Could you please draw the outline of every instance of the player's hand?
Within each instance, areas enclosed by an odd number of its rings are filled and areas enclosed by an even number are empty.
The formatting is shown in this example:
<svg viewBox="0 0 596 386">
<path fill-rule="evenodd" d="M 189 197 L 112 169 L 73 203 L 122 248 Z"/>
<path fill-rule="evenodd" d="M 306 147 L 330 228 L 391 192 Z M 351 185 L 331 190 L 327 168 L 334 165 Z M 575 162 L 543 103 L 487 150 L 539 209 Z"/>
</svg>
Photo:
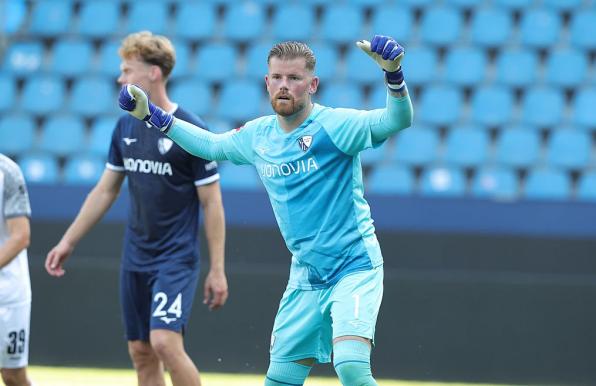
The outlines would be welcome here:
<svg viewBox="0 0 596 386">
<path fill-rule="evenodd" d="M 119 104 L 120 108 L 127 111 L 136 118 L 142 120 L 148 120 L 150 115 L 149 99 L 146 93 L 138 86 L 131 84 L 126 84 L 121 89 L 119 96 Z"/>
<path fill-rule="evenodd" d="M 405 53 L 404 48 L 395 41 L 392 37 L 380 35 L 375 35 L 371 42 L 364 40 L 357 41 L 356 45 L 372 58 L 381 68 L 387 72 L 394 72 L 399 70 L 401 65 L 401 61 Z"/>
<path fill-rule="evenodd" d="M 51 276 L 60 277 L 65 274 L 65 270 L 63 269 L 63 265 L 67 259 L 71 254 L 74 248 L 75 247 L 64 241 L 60 241 L 60 243 L 53 248 L 48 254 L 46 258 L 45 265 L 46 270 Z"/>
<path fill-rule="evenodd" d="M 166 112 L 151 102 L 147 94 L 138 86 L 131 84 L 125 84 L 121 89 L 119 96 L 119 104 L 120 108 L 127 111 L 136 118 L 148 122 L 153 126 L 163 132 L 167 132 L 171 126 L 174 120 L 173 115 Z"/>
<path fill-rule="evenodd" d="M 223 272 L 218 272 L 210 271 L 205 280 L 204 287 L 204 298 L 203 303 L 207 305 L 211 311 L 218 309 L 224 305 L 228 297 L 228 286 L 226 277 Z"/>
</svg>

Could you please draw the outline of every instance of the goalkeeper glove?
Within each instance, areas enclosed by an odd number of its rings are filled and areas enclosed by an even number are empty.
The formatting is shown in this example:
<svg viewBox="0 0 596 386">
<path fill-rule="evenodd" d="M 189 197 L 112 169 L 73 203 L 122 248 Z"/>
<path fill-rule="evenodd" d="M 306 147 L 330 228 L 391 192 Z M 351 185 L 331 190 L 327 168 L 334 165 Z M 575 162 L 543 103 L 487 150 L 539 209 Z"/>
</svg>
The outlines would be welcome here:
<svg viewBox="0 0 596 386">
<path fill-rule="evenodd" d="M 384 71 L 388 86 L 392 91 L 399 92 L 403 92 L 405 88 L 403 73 L 401 67 L 401 61 L 405 52 L 402 46 L 397 43 L 393 38 L 381 35 L 375 35 L 371 42 L 364 40 L 356 41 L 356 45 L 372 58 Z"/>
<path fill-rule="evenodd" d="M 171 126 L 174 120 L 173 115 L 166 112 L 149 101 L 147 94 L 138 86 L 131 84 L 126 84 L 121 89 L 119 96 L 119 104 L 120 108 L 127 111 L 136 118 L 147 122 L 158 129 L 163 132 L 167 132 Z"/>
</svg>

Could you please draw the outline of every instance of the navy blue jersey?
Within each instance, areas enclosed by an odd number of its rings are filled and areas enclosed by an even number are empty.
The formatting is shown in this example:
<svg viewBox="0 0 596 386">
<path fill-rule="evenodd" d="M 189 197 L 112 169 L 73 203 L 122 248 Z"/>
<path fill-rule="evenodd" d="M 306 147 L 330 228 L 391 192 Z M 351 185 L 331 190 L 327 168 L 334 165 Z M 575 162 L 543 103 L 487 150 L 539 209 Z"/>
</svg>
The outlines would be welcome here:
<svg viewBox="0 0 596 386">
<path fill-rule="evenodd" d="M 146 271 L 158 269 L 164 264 L 197 264 L 199 259 L 198 240 L 198 226 L 199 204 L 197 193 L 197 186 L 211 183 L 219 179 L 216 163 L 193 156 L 189 154 L 158 130 L 148 127 L 146 123 L 126 114 L 119 119 L 113 134 L 106 167 L 112 170 L 125 173 L 128 181 L 130 205 L 123 249 L 122 268 L 133 271 Z M 205 123 L 198 117 L 178 107 L 173 115 L 206 129 Z"/>
</svg>

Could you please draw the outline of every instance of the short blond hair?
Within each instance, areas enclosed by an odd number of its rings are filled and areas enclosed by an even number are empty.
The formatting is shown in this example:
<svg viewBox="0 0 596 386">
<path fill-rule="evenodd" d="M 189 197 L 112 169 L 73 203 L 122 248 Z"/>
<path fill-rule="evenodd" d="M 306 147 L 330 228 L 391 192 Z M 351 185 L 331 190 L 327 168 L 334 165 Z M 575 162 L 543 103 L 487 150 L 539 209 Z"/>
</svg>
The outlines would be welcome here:
<svg viewBox="0 0 596 386">
<path fill-rule="evenodd" d="M 133 33 L 129 35 L 123 40 L 118 52 L 121 58 L 128 59 L 137 57 L 144 62 L 150 64 L 160 67 L 164 78 L 167 79 L 174 67 L 176 59 L 175 49 L 170 40 L 164 36 L 158 35 L 154 35 L 148 31 L 140 31 L 142 32 Z"/>
<path fill-rule="evenodd" d="M 307 70 L 313 72 L 316 65 L 316 59 L 313 52 L 307 44 L 295 41 L 286 41 L 288 42 L 277 43 L 270 51 L 267 59 L 267 63 L 269 66 L 271 58 L 276 57 L 283 60 L 288 60 L 300 58 L 304 58 L 306 63 Z"/>
</svg>

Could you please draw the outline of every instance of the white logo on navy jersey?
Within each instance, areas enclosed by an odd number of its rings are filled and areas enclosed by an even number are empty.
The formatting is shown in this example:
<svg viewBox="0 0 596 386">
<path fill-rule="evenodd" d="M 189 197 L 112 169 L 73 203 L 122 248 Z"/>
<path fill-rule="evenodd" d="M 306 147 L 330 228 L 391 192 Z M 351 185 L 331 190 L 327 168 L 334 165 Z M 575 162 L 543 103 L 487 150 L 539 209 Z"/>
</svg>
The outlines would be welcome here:
<svg viewBox="0 0 596 386">
<path fill-rule="evenodd" d="M 136 138 L 132 138 L 124 137 L 123 140 L 127 146 L 129 146 L 133 143 L 137 141 L 137 139 Z"/>
<path fill-rule="evenodd" d="M 318 170 L 319 167 L 316 162 L 314 158 L 311 157 L 306 160 L 303 159 L 292 162 L 279 164 L 265 164 L 260 167 L 260 172 L 263 177 L 271 178 L 281 176 L 288 176 L 292 174 L 297 174 L 308 173 L 315 170 Z"/>
<path fill-rule="evenodd" d="M 312 136 L 310 135 L 305 135 L 307 136 L 303 136 L 298 139 L 298 143 L 301 150 L 306 151 L 309 149 L 312 143 Z"/>
<path fill-rule="evenodd" d="M 159 152 L 163 155 L 168 152 L 171 148 L 173 144 L 172 140 L 168 138 L 159 138 L 158 140 L 158 144 L 157 144 Z"/>
<path fill-rule="evenodd" d="M 177 320 L 177 318 L 173 317 L 175 318 L 170 318 L 166 316 L 164 316 L 160 318 L 162 321 L 169 325 L 172 322 Z"/>
<path fill-rule="evenodd" d="M 172 176 L 173 174 L 171 165 L 167 162 L 162 162 L 149 160 L 145 160 L 129 158 L 123 158 L 125 170 L 133 172 L 137 172 L 150 174 L 163 175 L 168 175 Z"/>
<path fill-rule="evenodd" d="M 205 165 L 205 170 L 208 171 L 215 169 L 218 165 L 216 161 L 212 161 L 206 164 Z"/>
</svg>

